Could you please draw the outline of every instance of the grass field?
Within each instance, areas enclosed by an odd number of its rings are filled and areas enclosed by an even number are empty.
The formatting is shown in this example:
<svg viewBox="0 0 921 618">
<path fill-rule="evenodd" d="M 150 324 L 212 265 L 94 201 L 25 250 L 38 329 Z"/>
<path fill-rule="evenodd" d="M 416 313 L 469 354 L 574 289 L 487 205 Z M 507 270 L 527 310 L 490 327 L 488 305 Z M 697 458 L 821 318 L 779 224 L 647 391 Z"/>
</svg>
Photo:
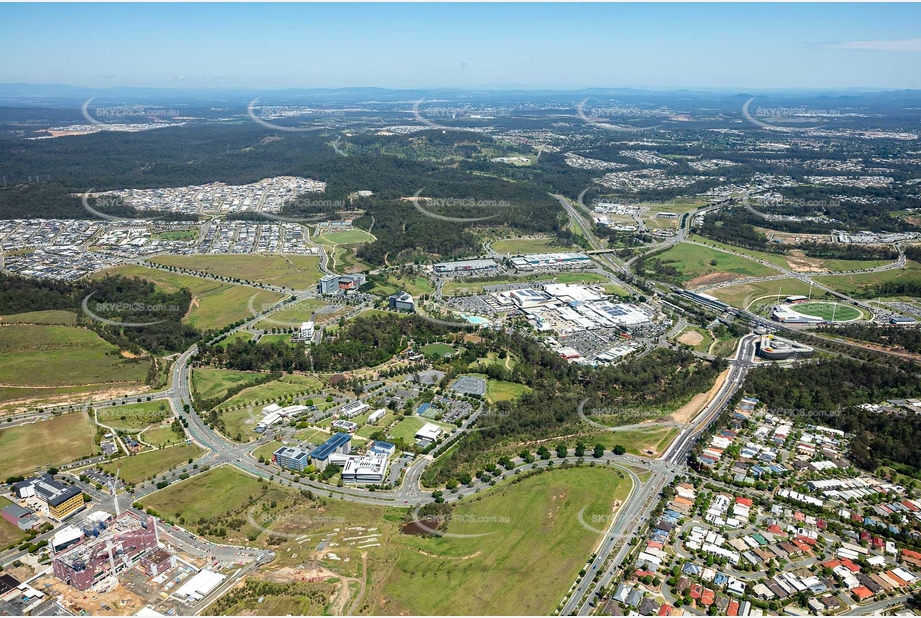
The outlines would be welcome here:
<svg viewBox="0 0 921 618">
<path fill-rule="evenodd" d="M 157 447 L 183 443 L 185 439 L 172 430 L 170 426 L 165 426 L 160 426 L 149 429 L 143 432 L 141 438 L 144 442 Z"/>
<path fill-rule="evenodd" d="M 352 230 L 325 232 L 321 235 L 323 239 L 332 244 L 349 244 L 369 242 L 375 240 L 375 237 L 367 232 L 357 229 Z"/>
<path fill-rule="evenodd" d="M 862 312 L 850 306 L 835 302 L 811 302 L 798 304 L 793 308 L 796 312 L 812 316 L 820 317 L 828 321 L 832 321 L 833 317 L 835 322 L 847 321 L 858 319 L 862 316 Z"/>
<path fill-rule="evenodd" d="M 202 449 L 193 444 L 183 444 L 178 446 L 174 446 L 138 454 L 103 465 L 103 469 L 110 473 L 114 474 L 117 467 L 121 463 L 120 478 L 131 485 L 153 478 L 158 474 L 172 467 L 187 464 L 189 459 L 195 459 L 201 455 Z"/>
<path fill-rule="evenodd" d="M 429 615 L 547 615 L 552 612 L 575 579 L 599 539 L 599 535 L 579 523 L 580 511 L 584 522 L 609 521 L 615 501 L 625 499 L 631 483 L 610 469 L 585 467 L 548 472 L 496 490 L 481 498 L 463 503 L 456 508 L 447 532 L 460 535 L 487 535 L 470 538 L 426 538 L 401 535 L 395 541 L 403 547 L 371 613 Z"/>
<path fill-rule="evenodd" d="M 38 324 L 43 325 L 52 324 L 69 326 L 76 324 L 76 315 L 74 312 L 61 310 L 49 310 L 45 311 L 38 311 L 0 316 L 0 324 Z"/>
<path fill-rule="evenodd" d="M 142 504 L 153 509 L 164 516 L 173 517 L 180 513 L 188 522 L 197 522 L 201 519 L 215 519 L 223 516 L 246 505 L 252 496 L 259 496 L 262 486 L 255 478 L 229 467 L 225 466 L 216 468 L 181 482 L 173 484 L 142 499 Z M 198 529 L 193 523 L 191 529 Z"/>
<path fill-rule="evenodd" d="M 613 432 L 601 431 L 587 436 L 582 439 L 590 450 L 595 444 L 601 444 L 609 449 L 616 445 L 623 445 L 629 454 L 645 456 L 662 453 L 678 434 L 678 428 L 664 426 L 651 426 L 650 428 L 636 429 Z"/>
<path fill-rule="evenodd" d="M 171 255 L 152 258 L 150 261 L 158 264 L 205 272 L 213 275 L 296 289 L 305 289 L 316 285 L 322 275 L 319 269 L 319 258 L 314 256 L 246 254 L 242 255 Z"/>
<path fill-rule="evenodd" d="M 248 405 L 258 401 L 275 401 L 287 398 L 304 391 L 312 391 L 321 388 L 322 384 L 317 378 L 311 376 L 295 375 L 286 375 L 278 380 L 246 388 L 220 405 L 221 409 L 241 405 Z"/>
<path fill-rule="evenodd" d="M 282 294 L 191 276 L 183 275 L 135 265 L 128 265 L 114 268 L 98 273 L 93 277 L 102 277 L 108 275 L 137 276 L 153 282 L 160 288 L 168 292 L 184 288 L 188 289 L 193 295 L 193 302 L 188 313 L 182 321 L 202 330 L 219 329 L 240 319 L 251 316 L 250 305 L 257 310 L 273 304 L 282 298 Z"/>
<path fill-rule="evenodd" d="M 497 365 L 502 366 L 509 370 L 513 369 L 517 362 L 511 355 L 506 356 L 505 360 L 498 357 L 498 353 L 492 352 L 488 352 L 486 358 L 479 358 L 468 365 L 468 369 L 482 371 L 492 365 Z"/>
<path fill-rule="evenodd" d="M 387 279 L 386 283 L 378 283 L 368 292 L 370 293 L 382 296 L 390 296 L 398 291 L 403 290 L 416 297 L 434 293 L 435 289 L 429 280 L 422 276 L 418 276 L 414 277 L 389 275 Z"/>
<path fill-rule="evenodd" d="M 745 277 L 758 277 L 776 274 L 775 270 L 744 257 L 733 255 L 705 247 L 684 243 L 680 243 L 655 257 L 665 263 L 675 266 L 681 274 L 682 281 L 695 285 L 702 285 L 709 282 L 729 280 L 738 276 Z"/>
<path fill-rule="evenodd" d="M 906 261 L 906 268 L 869 273 L 842 275 L 833 275 L 817 276 L 815 280 L 840 292 L 853 296 L 859 296 L 866 293 L 873 288 L 883 283 L 890 282 L 904 282 L 921 283 L 921 263 L 910 261 Z"/>
<path fill-rule="evenodd" d="M 314 312 L 325 305 L 323 300 L 312 298 L 308 298 L 288 304 L 285 308 L 265 318 L 256 325 L 261 328 L 294 327 L 299 327 L 302 322 L 311 320 Z"/>
<path fill-rule="evenodd" d="M 62 387 L 95 384 L 110 388 L 114 385 L 143 385 L 149 369 L 149 360 L 131 360 L 120 357 L 115 346 L 107 342 L 90 330 L 65 326 L 9 325 L 0 327 L 0 383 L 9 386 L 36 387 Z"/>
<path fill-rule="evenodd" d="M 18 542 L 26 536 L 26 532 L 21 530 L 15 525 L 0 517 L 0 548 L 4 548 Z M 5 497 L 0 496 L 0 510 L 13 503 Z"/>
<path fill-rule="evenodd" d="M 415 439 L 415 433 L 427 423 L 431 423 L 437 425 L 443 429 L 444 434 L 448 434 L 457 428 L 453 425 L 438 422 L 427 419 L 414 415 L 405 418 L 397 423 L 395 426 L 388 431 L 388 435 L 395 439 L 401 438 L 411 445 Z"/>
<path fill-rule="evenodd" d="M 713 342 L 713 338 L 709 332 L 705 329 L 698 327 L 689 326 L 682 331 L 677 338 L 678 343 L 685 345 L 697 352 L 707 353 L 710 347 Z"/>
<path fill-rule="evenodd" d="M 491 402 L 508 401 L 514 400 L 531 391 L 529 387 L 521 384 L 510 382 L 489 379 L 487 380 L 486 399 Z"/>
<path fill-rule="evenodd" d="M 503 255 L 508 254 L 514 255 L 521 254 L 552 252 L 567 252 L 572 250 L 572 248 L 558 244 L 555 239 L 551 238 L 530 239 L 524 238 L 499 240 L 492 243 L 492 248 L 498 253 Z"/>
<path fill-rule="evenodd" d="M 764 299 L 763 303 L 773 305 L 787 296 L 798 295 L 809 295 L 811 286 L 798 279 L 790 278 L 777 280 L 734 285 L 718 288 L 708 292 L 722 301 L 739 308 L 746 308 L 757 299 L 770 296 Z M 823 290 L 813 287 L 812 292 L 812 298 L 821 298 L 826 294 Z"/>
<path fill-rule="evenodd" d="M 250 383 L 264 375 L 260 373 L 202 367 L 192 369 L 192 386 L 196 399 L 208 399 L 224 396 L 231 387 Z"/>
<path fill-rule="evenodd" d="M 109 406 L 97 408 L 97 418 L 99 422 L 119 430 L 134 431 L 140 430 L 150 425 L 159 423 L 172 415 L 169 403 L 165 400 L 144 402 L 120 406 Z"/>
<path fill-rule="evenodd" d="M 425 355 L 434 355 L 440 357 L 442 357 L 447 354 L 452 354 L 456 351 L 452 346 L 442 343 L 434 343 L 422 346 L 420 350 Z"/>
<path fill-rule="evenodd" d="M 0 468 L 3 478 L 13 475 L 31 473 L 38 466 L 52 466 L 70 462 L 85 456 L 90 456 L 95 452 L 94 440 L 95 430 L 87 415 L 82 412 L 74 412 L 55 417 L 50 420 L 7 428 L 0 430 Z"/>
</svg>

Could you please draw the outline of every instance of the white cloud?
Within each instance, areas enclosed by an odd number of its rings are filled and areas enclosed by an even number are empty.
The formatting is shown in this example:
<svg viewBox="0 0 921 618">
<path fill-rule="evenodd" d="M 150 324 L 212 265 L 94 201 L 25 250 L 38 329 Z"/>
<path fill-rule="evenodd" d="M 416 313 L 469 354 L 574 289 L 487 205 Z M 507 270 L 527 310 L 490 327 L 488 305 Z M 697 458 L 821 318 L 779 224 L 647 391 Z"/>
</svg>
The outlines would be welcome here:
<svg viewBox="0 0 921 618">
<path fill-rule="evenodd" d="M 880 41 L 856 41 L 830 45 L 827 47 L 842 49 L 871 50 L 884 51 L 917 52 L 921 52 L 921 39 L 906 39 L 908 40 Z"/>
</svg>

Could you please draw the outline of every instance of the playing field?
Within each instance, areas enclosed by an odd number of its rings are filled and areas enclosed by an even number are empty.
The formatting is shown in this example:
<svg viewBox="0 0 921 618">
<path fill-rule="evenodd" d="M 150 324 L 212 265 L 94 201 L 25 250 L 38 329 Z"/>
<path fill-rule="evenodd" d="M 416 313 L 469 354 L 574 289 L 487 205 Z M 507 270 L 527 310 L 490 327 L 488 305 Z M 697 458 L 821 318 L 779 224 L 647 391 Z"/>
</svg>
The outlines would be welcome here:
<svg viewBox="0 0 921 618">
<path fill-rule="evenodd" d="M 503 255 L 508 254 L 512 255 L 551 252 L 567 252 L 572 251 L 572 247 L 560 245 L 555 239 L 551 238 L 527 239 L 529 238 L 516 238 L 512 239 L 499 240 L 492 243 L 492 248 L 498 253 Z"/>
<path fill-rule="evenodd" d="M 707 292 L 722 301 L 739 308 L 747 308 L 755 301 L 762 298 L 761 303 L 768 304 L 775 304 L 788 296 L 799 295 L 806 296 L 810 294 L 810 285 L 798 279 L 791 278 L 768 281 L 747 283 L 721 287 Z M 812 292 L 812 298 L 820 298 L 826 295 L 826 291 L 813 287 Z"/>
<path fill-rule="evenodd" d="M 797 312 L 806 315 L 819 317 L 829 321 L 841 322 L 859 319 L 863 313 L 853 307 L 839 303 L 833 302 L 811 302 L 794 305 L 793 309 Z"/>
<path fill-rule="evenodd" d="M 259 254 L 229 255 L 169 255 L 152 258 L 150 262 L 204 272 L 219 276 L 296 289 L 305 289 L 314 286 L 322 275 L 319 269 L 319 258 L 312 256 L 288 255 L 265 255 Z"/>
<path fill-rule="evenodd" d="M 349 244 L 369 242 L 375 240 L 374 236 L 362 230 L 354 229 L 355 230 L 323 232 L 322 238 L 332 244 Z"/>
<path fill-rule="evenodd" d="M 121 463 L 120 478 L 131 485 L 153 478 L 160 473 L 174 466 L 183 467 L 182 464 L 188 464 L 188 460 L 198 458 L 203 450 L 194 444 L 183 444 L 178 446 L 174 446 L 138 454 L 115 462 L 103 465 L 103 469 L 110 473 L 114 474 L 117 467 Z"/>
<path fill-rule="evenodd" d="M 434 343 L 432 344 L 428 344 L 421 347 L 421 352 L 425 355 L 433 355 L 438 357 L 442 357 L 447 354 L 452 354 L 456 351 L 452 346 L 441 343 Z"/>
<path fill-rule="evenodd" d="M 133 360 L 121 357 L 116 347 L 104 340 L 92 331 L 83 328 L 49 325 L 45 326 L 29 325 L 7 325 L 0 328 L 0 382 L 6 386 L 35 387 L 59 387 L 97 385 L 101 388 L 111 388 L 116 385 L 143 385 L 149 369 L 149 361 L 143 359 Z"/>
<path fill-rule="evenodd" d="M 663 263 L 675 267 L 681 274 L 681 279 L 691 287 L 742 277 L 761 277 L 776 274 L 775 270 L 747 258 L 688 243 L 680 243 L 670 249 L 654 257 Z"/>
<path fill-rule="evenodd" d="M 0 430 L 0 475 L 4 479 L 12 475 L 32 473 L 38 466 L 52 466 L 70 462 L 85 456 L 90 456 L 96 451 L 93 440 L 95 433 L 94 426 L 84 412 L 74 412 L 55 417 L 50 420 L 7 428 Z"/>
<path fill-rule="evenodd" d="M 101 277 L 107 275 L 137 276 L 154 282 L 157 286 L 169 292 L 184 288 L 189 289 L 194 298 L 188 314 L 182 320 L 200 330 L 219 329 L 238 320 L 252 315 L 251 307 L 258 311 L 277 302 L 283 296 L 278 293 L 196 277 L 167 272 L 135 265 L 117 267 L 98 273 L 93 277 Z"/>
<path fill-rule="evenodd" d="M 552 471 L 532 477 L 514 485 L 506 485 L 474 501 L 465 502 L 457 507 L 446 532 L 469 537 L 429 538 L 401 535 L 394 540 L 402 548 L 394 568 L 389 573 L 370 613 L 425 615 L 547 615 L 552 612 L 577 576 L 599 539 L 599 534 L 589 527 L 603 530 L 608 526 L 615 501 L 625 499 L 632 484 L 610 469 L 585 467 Z"/>
<path fill-rule="evenodd" d="M 169 403 L 165 400 L 144 402 L 121 406 L 106 406 L 97 408 L 96 412 L 98 421 L 117 430 L 138 431 L 152 424 L 158 424 L 172 414 Z"/>
<path fill-rule="evenodd" d="M 711 344 L 713 343 L 713 338 L 707 330 L 699 327 L 686 327 L 677 338 L 677 342 L 687 346 L 695 351 L 703 353 L 707 353 Z"/>
</svg>

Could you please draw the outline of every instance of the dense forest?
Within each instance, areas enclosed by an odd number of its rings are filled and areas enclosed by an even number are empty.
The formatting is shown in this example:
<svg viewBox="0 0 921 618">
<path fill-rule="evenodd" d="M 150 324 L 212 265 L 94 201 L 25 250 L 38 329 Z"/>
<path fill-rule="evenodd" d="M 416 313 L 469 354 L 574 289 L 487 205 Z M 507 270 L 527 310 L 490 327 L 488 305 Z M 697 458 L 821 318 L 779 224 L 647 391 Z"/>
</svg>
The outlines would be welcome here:
<svg viewBox="0 0 921 618">
<path fill-rule="evenodd" d="M 828 334 L 841 336 L 882 345 L 915 353 L 921 353 L 921 330 L 914 328 L 909 328 L 897 326 L 883 326 L 875 324 L 845 324 L 825 327 L 821 331 Z"/>
<path fill-rule="evenodd" d="M 73 283 L 20 277 L 0 273 L 0 314 L 4 315 L 49 310 L 71 310 L 77 315 L 77 324 L 93 330 L 105 339 L 122 349 L 138 353 L 145 350 L 157 355 L 185 350 L 202 335 L 192 327 L 181 322 L 190 305 L 192 298 L 188 289 L 169 293 L 157 290 L 153 283 L 139 278 L 115 277 L 81 281 Z M 84 310 L 84 303 L 92 314 L 109 321 L 136 325 L 126 326 L 100 321 Z"/>
</svg>

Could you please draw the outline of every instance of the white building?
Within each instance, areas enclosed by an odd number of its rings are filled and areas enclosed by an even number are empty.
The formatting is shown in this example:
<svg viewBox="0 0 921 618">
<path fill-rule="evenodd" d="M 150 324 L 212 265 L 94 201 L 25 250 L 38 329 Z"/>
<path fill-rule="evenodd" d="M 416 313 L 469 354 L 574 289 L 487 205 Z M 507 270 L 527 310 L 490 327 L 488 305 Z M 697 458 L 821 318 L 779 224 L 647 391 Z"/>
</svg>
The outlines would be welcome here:
<svg viewBox="0 0 921 618">
<path fill-rule="evenodd" d="M 431 423 L 426 423 L 423 427 L 418 430 L 415 435 L 415 439 L 421 441 L 426 441 L 435 442 L 440 436 L 443 430 L 438 426 Z"/>
</svg>

